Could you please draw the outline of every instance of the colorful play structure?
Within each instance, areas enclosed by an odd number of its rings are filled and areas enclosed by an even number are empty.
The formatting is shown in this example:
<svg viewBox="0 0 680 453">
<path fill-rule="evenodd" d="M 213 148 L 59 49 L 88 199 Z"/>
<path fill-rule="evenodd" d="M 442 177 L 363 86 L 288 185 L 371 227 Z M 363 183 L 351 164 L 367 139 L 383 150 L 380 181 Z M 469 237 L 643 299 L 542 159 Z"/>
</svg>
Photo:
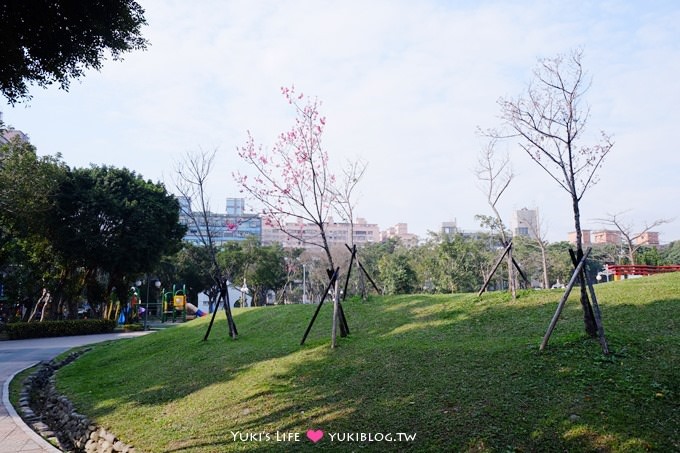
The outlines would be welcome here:
<svg viewBox="0 0 680 453">
<path fill-rule="evenodd" d="M 174 284 L 172 291 L 163 292 L 162 301 L 161 322 L 165 323 L 171 319 L 173 323 L 179 320 L 183 321 L 187 321 L 187 315 L 201 317 L 208 314 L 199 309 L 193 304 L 189 303 L 187 300 L 187 295 L 185 285 L 184 285 L 178 290 Z"/>
<path fill-rule="evenodd" d="M 110 315 L 110 310 L 115 304 L 115 317 L 120 325 L 126 324 L 130 324 L 139 320 L 139 308 L 140 298 L 137 289 L 133 285 L 128 292 L 127 297 L 127 303 L 122 306 L 118 300 L 114 290 L 111 295 L 111 301 L 108 318 Z"/>
</svg>

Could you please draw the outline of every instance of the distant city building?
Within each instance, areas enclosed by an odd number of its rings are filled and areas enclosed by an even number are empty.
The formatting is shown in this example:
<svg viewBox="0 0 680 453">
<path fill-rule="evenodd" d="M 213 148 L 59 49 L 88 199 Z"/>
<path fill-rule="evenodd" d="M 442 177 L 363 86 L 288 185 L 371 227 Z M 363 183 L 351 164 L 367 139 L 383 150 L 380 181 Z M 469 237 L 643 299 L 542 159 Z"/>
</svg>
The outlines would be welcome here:
<svg viewBox="0 0 680 453">
<path fill-rule="evenodd" d="M 380 231 L 377 224 L 369 224 L 364 218 L 357 218 L 353 225 L 348 222 L 336 222 L 331 218 L 324 226 L 328 245 L 332 247 L 355 244 L 359 246 L 380 241 Z M 285 225 L 285 229 L 302 240 L 295 239 L 285 232 L 278 228 L 265 223 L 262 228 L 262 241 L 263 245 L 278 243 L 285 247 L 313 248 L 322 243 L 319 229 L 317 225 L 291 222 Z"/>
<path fill-rule="evenodd" d="M 381 233 L 381 240 L 386 240 L 392 238 L 396 238 L 400 240 L 402 244 L 406 247 L 413 247 L 418 245 L 419 239 L 417 235 L 412 233 L 408 233 L 408 227 L 407 223 L 399 223 L 394 226 L 389 228 Z"/>
<path fill-rule="evenodd" d="M 249 237 L 254 237 L 258 240 L 262 240 L 262 219 L 256 214 L 245 213 L 245 200 L 241 198 L 226 198 L 226 213 L 207 212 L 207 223 L 209 227 L 213 243 L 218 246 L 231 241 L 242 241 Z M 183 241 L 199 245 L 204 245 L 202 238 L 207 238 L 207 229 L 202 213 L 193 211 L 190 198 L 180 197 L 180 223 L 188 227 Z"/>
<path fill-rule="evenodd" d="M 606 244 L 621 245 L 625 239 L 619 230 L 613 230 L 603 229 L 601 230 L 582 230 L 582 240 L 583 246 L 599 245 Z M 634 245 L 647 245 L 651 247 L 660 248 L 659 233 L 649 231 L 647 232 L 634 235 Z M 576 232 L 569 232 L 569 242 L 575 245 L 576 239 Z"/>
<path fill-rule="evenodd" d="M 532 239 L 537 239 L 537 234 L 539 231 L 539 227 L 538 210 L 534 209 L 522 208 L 522 209 L 514 211 L 511 221 L 511 225 L 513 237 L 519 236 L 528 237 Z"/>
<path fill-rule="evenodd" d="M 442 222 L 440 230 L 440 233 L 444 235 L 454 235 L 460 232 L 457 226 L 457 222 L 458 221 L 454 220 L 452 221 L 448 221 Z"/>
<path fill-rule="evenodd" d="M 21 131 L 5 125 L 4 126 L 6 129 L 0 133 L 0 145 L 8 143 L 14 139 L 17 139 L 22 142 L 29 143 L 30 139 L 28 135 Z M 2 123 L 3 119 L 2 111 L 0 114 L 0 123 Z"/>
<path fill-rule="evenodd" d="M 620 231 L 616 230 L 603 230 L 591 231 L 591 236 L 592 244 L 609 244 L 620 245 L 622 242 L 622 236 Z"/>
<path fill-rule="evenodd" d="M 591 230 L 585 230 L 581 229 L 582 235 L 582 245 L 585 247 L 592 245 L 591 238 Z M 573 231 L 568 233 L 568 241 L 572 244 L 576 244 L 576 233 L 577 232 Z"/>
<path fill-rule="evenodd" d="M 649 232 L 642 233 L 637 236 L 634 241 L 634 245 L 645 245 L 656 248 L 660 248 L 659 233 L 655 232 L 647 231 Z"/>
</svg>

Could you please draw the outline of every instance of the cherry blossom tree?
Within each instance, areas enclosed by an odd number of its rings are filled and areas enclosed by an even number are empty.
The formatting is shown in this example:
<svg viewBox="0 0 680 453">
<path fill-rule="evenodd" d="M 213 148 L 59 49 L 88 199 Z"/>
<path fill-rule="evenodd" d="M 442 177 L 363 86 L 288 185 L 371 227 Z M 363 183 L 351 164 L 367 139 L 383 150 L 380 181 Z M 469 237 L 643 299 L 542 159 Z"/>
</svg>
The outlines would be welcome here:
<svg viewBox="0 0 680 453">
<path fill-rule="evenodd" d="M 254 171 L 255 177 L 236 171 L 234 175 L 241 188 L 263 206 L 263 217 L 267 225 L 276 227 L 296 241 L 316 245 L 324 250 L 330 268 L 334 269 L 334 263 L 328 242 L 326 227 L 326 222 L 334 211 L 333 204 L 336 200 L 335 176 L 330 172 L 328 155 L 322 146 L 322 136 L 326 122 L 319 110 L 321 103 L 318 99 L 305 98 L 302 93 L 296 94 L 294 87 L 281 89 L 283 95 L 296 112 L 295 124 L 288 130 L 281 133 L 271 149 L 256 144 L 255 140 L 249 130 L 246 143 L 238 149 L 238 154 Z M 314 224 L 318 230 L 318 235 L 311 235 L 305 232 L 305 224 Z"/>
<path fill-rule="evenodd" d="M 296 112 L 295 120 L 291 128 L 281 133 L 272 147 L 268 148 L 257 144 L 252 134 L 248 132 L 246 143 L 238 149 L 238 155 L 253 169 L 254 176 L 235 171 L 234 176 L 243 190 L 262 205 L 265 224 L 277 228 L 299 243 L 316 245 L 324 251 L 330 270 L 336 270 L 328 239 L 327 222 L 340 205 L 350 203 L 342 197 L 351 193 L 363 170 L 356 171 L 362 167 L 354 167 L 354 177 L 344 179 L 354 185 L 350 189 L 338 183 L 329 166 L 329 157 L 323 146 L 322 139 L 327 120 L 320 112 L 321 102 L 316 98 L 305 97 L 303 93 L 297 93 L 294 87 L 282 87 L 281 93 Z M 332 348 L 335 344 L 339 300 L 336 281 L 334 303 L 332 333 Z M 311 233 L 306 230 L 311 223 L 316 231 Z"/>
</svg>

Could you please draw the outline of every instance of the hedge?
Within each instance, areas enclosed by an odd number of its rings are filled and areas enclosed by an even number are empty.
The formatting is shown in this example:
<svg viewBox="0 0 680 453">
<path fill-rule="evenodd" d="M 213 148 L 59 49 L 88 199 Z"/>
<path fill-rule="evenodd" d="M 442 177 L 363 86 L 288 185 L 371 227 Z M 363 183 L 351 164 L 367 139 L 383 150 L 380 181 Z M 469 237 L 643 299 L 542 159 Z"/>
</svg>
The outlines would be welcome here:
<svg viewBox="0 0 680 453">
<path fill-rule="evenodd" d="M 6 324 L 5 329 L 8 335 L 9 339 L 17 339 L 38 338 L 94 334 L 109 333 L 113 332 L 117 324 L 115 320 L 97 319 L 85 319 L 81 320 L 48 321 L 27 323 L 23 322 Z"/>
</svg>

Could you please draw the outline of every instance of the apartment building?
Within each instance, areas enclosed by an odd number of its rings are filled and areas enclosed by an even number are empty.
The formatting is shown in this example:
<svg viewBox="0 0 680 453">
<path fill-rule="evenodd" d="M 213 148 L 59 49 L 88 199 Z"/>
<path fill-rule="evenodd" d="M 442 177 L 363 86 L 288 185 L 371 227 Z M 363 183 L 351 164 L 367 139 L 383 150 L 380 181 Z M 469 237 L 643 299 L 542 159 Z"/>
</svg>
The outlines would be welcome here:
<svg viewBox="0 0 680 453">
<path fill-rule="evenodd" d="M 533 239 L 537 239 L 537 234 L 539 231 L 539 226 L 538 209 L 533 209 L 523 208 L 519 210 L 515 210 L 511 219 L 511 225 L 513 237 L 520 236 L 527 237 Z"/>
<path fill-rule="evenodd" d="M 335 222 L 331 217 L 324 225 L 328 246 L 342 246 L 353 243 L 359 246 L 380 241 L 380 231 L 377 224 L 370 224 L 363 218 L 357 218 L 353 225 L 348 222 Z M 290 222 L 285 225 L 285 229 L 292 234 L 295 238 L 278 228 L 264 222 L 262 229 L 262 241 L 263 245 L 279 243 L 284 247 L 292 247 L 309 248 L 322 243 L 319 228 L 316 224 Z"/>
<path fill-rule="evenodd" d="M 241 198 L 226 198 L 226 213 L 207 212 L 207 226 L 202 213 L 193 210 L 191 199 L 180 197 L 180 223 L 188 227 L 184 240 L 197 245 L 204 245 L 203 238 L 207 238 L 208 229 L 214 244 L 218 246 L 230 241 L 242 241 L 251 236 L 259 240 L 262 240 L 262 219 L 256 214 L 245 212 L 245 200 Z"/>
<path fill-rule="evenodd" d="M 418 245 L 419 239 L 417 235 L 408 232 L 408 223 L 399 223 L 394 226 L 389 228 L 381 233 L 381 240 L 386 240 L 392 238 L 396 238 L 400 240 L 402 244 L 406 247 L 413 247 Z"/>
</svg>

